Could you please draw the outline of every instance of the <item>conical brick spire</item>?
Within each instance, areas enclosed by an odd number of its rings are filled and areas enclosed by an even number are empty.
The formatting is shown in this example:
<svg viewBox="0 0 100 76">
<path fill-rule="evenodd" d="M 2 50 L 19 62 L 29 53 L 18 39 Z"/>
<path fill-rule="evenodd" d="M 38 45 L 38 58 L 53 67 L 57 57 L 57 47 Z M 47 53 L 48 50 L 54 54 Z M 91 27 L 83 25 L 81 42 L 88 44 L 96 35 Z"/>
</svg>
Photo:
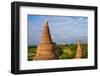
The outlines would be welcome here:
<svg viewBox="0 0 100 76">
<path fill-rule="evenodd" d="M 48 23 L 48 21 L 46 21 L 44 27 L 40 40 L 38 46 L 36 56 L 32 59 L 35 60 L 49 60 L 57 58 L 56 57 L 53 46 L 51 37 L 49 28 Z"/>
<path fill-rule="evenodd" d="M 80 42 L 80 38 L 78 38 L 78 42 L 77 46 L 76 57 L 74 58 L 80 59 L 82 56 L 82 50 Z"/>
</svg>

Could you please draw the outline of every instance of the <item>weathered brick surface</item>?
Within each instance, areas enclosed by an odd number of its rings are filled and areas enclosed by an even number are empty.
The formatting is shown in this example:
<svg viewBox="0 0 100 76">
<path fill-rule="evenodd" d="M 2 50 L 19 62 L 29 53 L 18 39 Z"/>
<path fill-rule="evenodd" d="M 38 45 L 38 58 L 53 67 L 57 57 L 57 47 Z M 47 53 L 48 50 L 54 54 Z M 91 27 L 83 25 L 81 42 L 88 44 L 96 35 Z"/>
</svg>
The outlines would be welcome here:
<svg viewBox="0 0 100 76">
<path fill-rule="evenodd" d="M 77 46 L 76 57 L 74 58 L 80 59 L 82 56 L 82 50 L 80 42 L 80 38 L 78 38 L 78 42 Z"/>
<path fill-rule="evenodd" d="M 40 40 L 37 48 L 37 52 L 35 57 L 33 57 L 33 60 L 49 60 L 56 59 L 56 57 L 54 49 L 52 42 L 52 41 L 49 28 L 48 23 L 46 20 L 44 27 Z"/>
</svg>

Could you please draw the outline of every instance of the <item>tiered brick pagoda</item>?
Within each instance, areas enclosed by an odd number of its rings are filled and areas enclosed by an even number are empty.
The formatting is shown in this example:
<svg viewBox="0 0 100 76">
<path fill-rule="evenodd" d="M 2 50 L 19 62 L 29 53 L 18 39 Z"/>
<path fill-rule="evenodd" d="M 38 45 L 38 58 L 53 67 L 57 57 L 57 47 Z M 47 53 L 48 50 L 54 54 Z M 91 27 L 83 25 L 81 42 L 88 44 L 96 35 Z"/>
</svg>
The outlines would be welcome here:
<svg viewBox="0 0 100 76">
<path fill-rule="evenodd" d="M 82 50 L 80 42 L 80 38 L 78 38 L 78 42 L 77 46 L 76 57 L 74 58 L 79 59 L 82 57 Z"/>
<path fill-rule="evenodd" d="M 33 60 L 51 60 L 56 59 L 56 57 L 54 49 L 52 42 L 52 41 L 49 28 L 48 23 L 48 21 L 46 21 L 44 25 L 43 31 L 41 37 L 37 48 L 37 52 L 35 57 L 33 57 Z"/>
</svg>

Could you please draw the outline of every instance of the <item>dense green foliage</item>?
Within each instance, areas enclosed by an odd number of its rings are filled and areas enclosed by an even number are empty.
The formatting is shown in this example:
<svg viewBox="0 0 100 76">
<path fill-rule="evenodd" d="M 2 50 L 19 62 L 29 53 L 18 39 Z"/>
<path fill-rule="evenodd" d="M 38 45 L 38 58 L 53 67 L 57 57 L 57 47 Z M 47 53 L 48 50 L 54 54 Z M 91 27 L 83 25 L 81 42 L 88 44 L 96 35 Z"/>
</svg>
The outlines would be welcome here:
<svg viewBox="0 0 100 76">
<path fill-rule="evenodd" d="M 28 49 L 28 60 L 31 61 L 34 56 L 35 56 L 37 47 L 35 46 L 36 47 L 32 46 L 29 46 Z"/>
<path fill-rule="evenodd" d="M 62 45 L 57 45 L 56 43 L 52 43 L 54 44 L 54 48 L 57 56 L 59 60 L 60 59 L 71 59 L 75 58 L 77 48 L 77 44 L 68 44 L 64 45 L 60 44 Z M 28 49 L 28 59 L 30 62 L 35 55 L 36 53 L 37 46 L 29 46 Z M 82 58 L 87 58 L 88 56 L 88 45 L 84 43 L 85 44 L 81 44 L 81 46 L 83 53 Z"/>
</svg>

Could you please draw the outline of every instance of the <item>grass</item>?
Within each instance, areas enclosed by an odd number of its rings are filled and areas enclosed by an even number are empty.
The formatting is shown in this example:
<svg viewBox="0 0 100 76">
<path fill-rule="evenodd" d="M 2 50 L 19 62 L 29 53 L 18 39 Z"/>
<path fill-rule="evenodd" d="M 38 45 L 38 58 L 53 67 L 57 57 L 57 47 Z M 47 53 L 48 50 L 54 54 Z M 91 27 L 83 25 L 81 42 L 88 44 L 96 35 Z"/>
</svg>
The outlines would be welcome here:
<svg viewBox="0 0 100 76">
<path fill-rule="evenodd" d="M 54 44 L 55 51 L 58 57 L 58 59 L 71 59 L 75 58 L 77 46 L 77 44 L 72 44 L 60 45 Z M 32 60 L 36 53 L 37 46 L 29 46 L 28 49 L 28 61 L 31 61 Z M 85 42 L 84 44 L 81 44 L 81 46 L 83 53 L 82 58 L 88 58 L 88 46 Z"/>
</svg>

